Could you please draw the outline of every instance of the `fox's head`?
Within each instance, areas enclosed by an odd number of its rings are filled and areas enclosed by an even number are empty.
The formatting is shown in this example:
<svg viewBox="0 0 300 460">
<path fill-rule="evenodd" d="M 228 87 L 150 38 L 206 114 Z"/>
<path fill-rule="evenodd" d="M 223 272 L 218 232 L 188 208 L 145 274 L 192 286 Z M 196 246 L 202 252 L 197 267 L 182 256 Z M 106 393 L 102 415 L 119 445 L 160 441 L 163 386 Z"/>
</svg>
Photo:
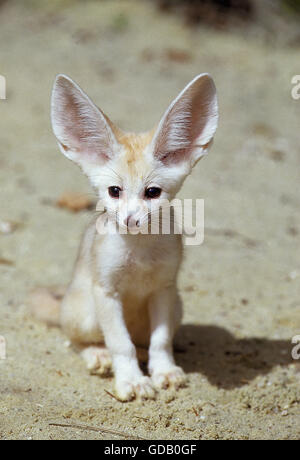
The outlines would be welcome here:
<svg viewBox="0 0 300 460">
<path fill-rule="evenodd" d="M 148 220 L 149 209 L 152 213 L 159 209 L 162 200 L 172 200 L 180 188 L 184 180 L 198 160 L 207 153 L 217 128 L 218 110 L 215 85 L 209 74 L 200 74 L 192 80 L 169 106 L 156 128 L 149 132 L 140 134 L 125 133 L 113 124 L 110 120 L 68 76 L 57 75 L 52 93 L 51 114 L 53 130 L 62 153 L 80 166 L 96 189 L 100 199 L 110 216 L 117 216 L 118 224 L 133 230 L 143 226 Z"/>
</svg>

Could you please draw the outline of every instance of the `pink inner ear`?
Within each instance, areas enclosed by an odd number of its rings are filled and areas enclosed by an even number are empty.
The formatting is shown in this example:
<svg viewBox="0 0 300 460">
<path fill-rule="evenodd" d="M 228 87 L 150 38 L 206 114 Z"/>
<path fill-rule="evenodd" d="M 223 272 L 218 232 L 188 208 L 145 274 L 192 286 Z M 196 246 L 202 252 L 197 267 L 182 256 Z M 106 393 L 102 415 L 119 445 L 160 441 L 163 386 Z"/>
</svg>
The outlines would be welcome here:
<svg viewBox="0 0 300 460">
<path fill-rule="evenodd" d="M 189 149 L 187 148 L 185 149 L 180 149 L 166 153 L 162 154 L 158 152 L 157 156 L 163 164 L 168 165 L 173 164 L 177 164 L 189 158 Z"/>
<path fill-rule="evenodd" d="M 217 123 L 217 107 L 215 87 L 211 78 L 206 73 L 193 80 L 172 104 L 162 120 L 155 142 L 154 156 L 165 164 L 177 163 L 187 160 L 192 156 L 196 148 L 199 156 L 208 145 L 214 134 Z"/>
<path fill-rule="evenodd" d="M 189 99 L 185 93 L 178 101 L 177 100 L 166 115 L 164 119 L 156 140 L 155 152 L 154 155 L 165 164 L 178 163 L 188 158 L 192 146 L 193 138 L 192 128 L 194 123 L 192 106 L 190 98 Z"/>
<path fill-rule="evenodd" d="M 68 141 L 67 146 L 69 150 L 80 151 L 88 155 L 103 155 L 108 143 L 105 126 L 101 122 L 99 115 L 94 108 L 77 99 L 76 95 L 68 94 L 64 108 L 64 130 L 65 136 Z"/>
<path fill-rule="evenodd" d="M 63 77 L 59 77 L 53 91 L 52 106 L 52 120 L 54 132 L 64 151 L 70 155 L 76 162 L 80 162 L 80 156 L 84 162 L 84 157 L 92 161 L 103 160 L 107 160 L 112 151 L 114 138 L 113 134 L 104 114 L 96 107 L 79 87 L 69 79 Z"/>
</svg>

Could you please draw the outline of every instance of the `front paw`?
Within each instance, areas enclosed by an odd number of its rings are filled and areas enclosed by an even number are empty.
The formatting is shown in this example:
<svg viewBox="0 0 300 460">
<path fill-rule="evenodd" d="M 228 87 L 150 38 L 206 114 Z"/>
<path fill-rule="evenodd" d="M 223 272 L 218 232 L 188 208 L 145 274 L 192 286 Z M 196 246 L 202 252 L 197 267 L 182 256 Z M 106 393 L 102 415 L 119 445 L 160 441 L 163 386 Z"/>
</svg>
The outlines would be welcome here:
<svg viewBox="0 0 300 460">
<path fill-rule="evenodd" d="M 187 377 L 183 370 L 178 366 L 173 366 L 165 370 L 157 370 L 152 373 L 151 377 L 153 384 L 156 389 L 165 389 L 169 387 L 173 387 L 177 389 L 185 386 L 187 381 Z"/>
<path fill-rule="evenodd" d="M 115 391 L 117 398 L 123 401 L 130 401 L 136 398 L 145 399 L 155 399 L 155 390 L 152 383 L 150 378 L 145 376 L 140 376 L 132 381 L 124 379 L 120 379 L 116 380 L 115 385 Z"/>
</svg>

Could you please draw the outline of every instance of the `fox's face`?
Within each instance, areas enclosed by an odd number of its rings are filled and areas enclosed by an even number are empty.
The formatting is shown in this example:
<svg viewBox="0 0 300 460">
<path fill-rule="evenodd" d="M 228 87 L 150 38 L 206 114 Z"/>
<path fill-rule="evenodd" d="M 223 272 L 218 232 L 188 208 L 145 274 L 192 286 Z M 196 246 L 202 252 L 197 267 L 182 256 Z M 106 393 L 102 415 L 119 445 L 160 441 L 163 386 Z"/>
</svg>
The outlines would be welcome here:
<svg viewBox="0 0 300 460">
<path fill-rule="evenodd" d="M 217 127 L 218 112 L 215 86 L 209 74 L 201 74 L 191 81 L 168 108 L 157 127 L 148 133 L 137 134 L 125 133 L 115 126 L 103 112 L 97 108 L 81 89 L 68 77 L 60 75 L 56 78 L 52 95 L 52 125 L 61 150 L 67 157 L 77 163 L 88 177 L 96 189 L 102 204 L 111 218 L 117 218 L 118 225 L 127 229 L 134 233 L 148 224 L 150 215 L 155 218 L 163 201 L 167 200 L 171 201 L 179 190 L 185 178 L 199 159 L 207 153 Z"/>
</svg>

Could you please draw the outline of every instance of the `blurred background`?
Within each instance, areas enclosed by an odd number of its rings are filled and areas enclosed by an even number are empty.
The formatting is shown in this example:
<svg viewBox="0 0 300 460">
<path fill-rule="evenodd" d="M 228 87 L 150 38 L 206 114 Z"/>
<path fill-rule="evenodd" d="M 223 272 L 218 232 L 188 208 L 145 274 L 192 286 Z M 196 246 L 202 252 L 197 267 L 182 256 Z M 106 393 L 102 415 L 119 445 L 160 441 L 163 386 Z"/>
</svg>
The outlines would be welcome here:
<svg viewBox="0 0 300 460">
<path fill-rule="evenodd" d="M 26 439 L 101 438 L 109 435 L 82 430 L 50 426 L 50 422 L 100 426 L 151 439 L 298 439 L 300 434 L 299 415 L 299 362 L 291 358 L 291 338 L 300 333 L 299 187 L 300 179 L 300 100 L 292 98 L 292 78 L 300 73 L 300 0 L 267 0 L 263 2 L 247 0 L 87 0 L 7 0 L 0 2 L 0 74 L 6 78 L 6 100 L 0 100 L 0 334 L 7 340 L 7 359 L 0 361 L 0 437 Z M 178 335 L 176 359 L 189 374 L 190 385 L 175 396 L 165 391 L 152 403 L 121 405 L 103 390 L 111 390 L 111 378 L 104 380 L 87 375 L 80 359 L 66 344 L 66 338 L 58 329 L 49 329 L 29 319 L 24 306 L 29 290 L 39 286 L 66 285 L 70 278 L 82 231 L 91 217 L 96 196 L 82 173 L 59 153 L 50 125 L 50 96 L 55 74 L 65 73 L 75 80 L 114 122 L 125 130 L 144 131 L 156 124 L 170 102 L 193 77 L 202 72 L 210 72 L 217 86 L 220 109 L 220 121 L 214 145 L 208 157 L 199 163 L 180 191 L 181 198 L 205 198 L 205 241 L 201 247 L 187 247 L 180 277 L 180 290 L 185 306 L 184 324 Z"/>
</svg>

